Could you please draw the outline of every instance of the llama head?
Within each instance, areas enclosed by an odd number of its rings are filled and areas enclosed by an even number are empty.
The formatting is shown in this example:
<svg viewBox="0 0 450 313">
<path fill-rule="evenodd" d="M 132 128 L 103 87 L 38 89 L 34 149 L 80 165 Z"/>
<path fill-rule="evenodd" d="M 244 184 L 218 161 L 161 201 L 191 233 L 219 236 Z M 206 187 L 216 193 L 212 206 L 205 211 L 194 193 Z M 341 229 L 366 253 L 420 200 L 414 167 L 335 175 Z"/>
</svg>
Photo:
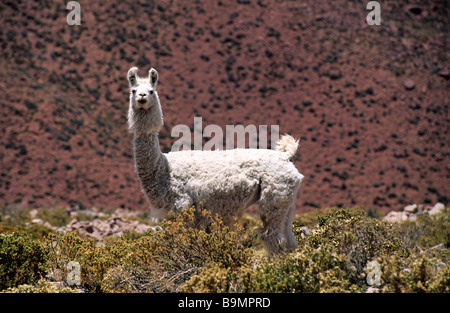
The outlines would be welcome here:
<svg viewBox="0 0 450 313">
<path fill-rule="evenodd" d="M 158 100 L 156 89 L 157 84 L 158 80 L 158 74 L 156 70 L 152 68 L 150 69 L 148 78 L 140 78 L 137 74 L 138 67 L 132 67 L 128 72 L 127 76 L 130 88 L 130 104 L 136 109 L 140 109 L 147 110 L 151 107 L 157 104 Z"/>
<path fill-rule="evenodd" d="M 138 67 L 132 67 L 128 72 L 127 76 L 130 89 L 130 99 L 128 115 L 128 122 L 130 131 L 138 136 L 145 134 L 157 133 L 163 124 L 163 118 L 158 95 L 156 89 L 158 78 L 158 74 L 156 70 L 152 68 L 150 69 L 148 78 L 142 78 L 137 75 Z"/>
</svg>

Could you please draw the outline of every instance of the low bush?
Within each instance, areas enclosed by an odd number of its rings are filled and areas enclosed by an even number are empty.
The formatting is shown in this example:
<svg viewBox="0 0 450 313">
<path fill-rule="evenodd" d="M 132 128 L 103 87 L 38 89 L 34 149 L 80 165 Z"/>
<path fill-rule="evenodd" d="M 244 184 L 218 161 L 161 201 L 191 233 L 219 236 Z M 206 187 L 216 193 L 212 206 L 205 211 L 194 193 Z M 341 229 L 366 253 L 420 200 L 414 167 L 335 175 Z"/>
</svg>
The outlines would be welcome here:
<svg viewBox="0 0 450 313">
<path fill-rule="evenodd" d="M 3 293 L 78 293 L 79 290 L 66 287 L 58 286 L 58 284 L 49 282 L 43 279 L 39 279 L 36 284 L 23 284 L 16 287 L 11 287 L 3 291 Z"/>
<path fill-rule="evenodd" d="M 416 221 L 409 221 L 403 222 L 400 226 L 398 234 L 402 241 L 411 249 L 415 247 L 428 248 L 443 243 L 446 248 L 450 248 L 450 210 L 439 214 L 419 216 Z"/>
<path fill-rule="evenodd" d="M 54 280 L 63 281 L 71 271 L 65 267 L 71 260 L 80 263 L 81 273 L 81 287 L 90 292 L 173 292 L 178 291 L 180 286 L 201 268 L 212 261 L 226 268 L 235 268 L 247 263 L 251 255 L 246 245 L 249 241 L 249 236 L 240 236 L 242 227 L 236 224 L 237 232 L 230 231 L 219 218 L 212 216 L 209 211 L 196 212 L 195 208 L 188 208 L 180 214 L 171 214 L 169 220 L 163 221 L 157 231 L 150 230 L 142 235 L 127 233 L 105 245 L 97 246 L 96 241 L 90 238 L 81 238 L 75 233 L 68 233 L 63 235 L 51 234 L 47 237 L 48 246 L 52 247 L 49 260 Z M 204 219 L 211 220 L 206 230 L 196 228 L 196 214 L 202 214 Z"/>
<path fill-rule="evenodd" d="M 347 260 L 347 265 L 352 273 L 349 277 L 355 280 L 352 282 L 362 285 L 366 283 L 365 267 L 372 260 L 381 255 L 389 255 L 395 252 L 407 255 L 409 252 L 393 231 L 394 225 L 370 217 L 365 213 L 356 209 L 349 209 L 345 210 L 339 210 L 324 216 L 318 216 L 318 226 L 312 230 L 312 234 L 307 238 L 312 247 L 318 248 L 329 244 L 333 246 L 335 253 L 344 254 Z"/>
<path fill-rule="evenodd" d="M 256 264 L 247 264 L 233 270 L 214 263 L 201 269 L 198 274 L 194 276 L 182 286 L 182 291 L 187 292 L 274 292 L 282 293 L 305 292 L 341 292 L 358 291 L 358 287 L 352 284 L 348 278 L 348 270 L 344 255 L 337 255 L 327 248 L 315 249 L 308 245 L 306 245 L 287 255 L 280 257 L 273 261 L 262 260 Z"/>
<path fill-rule="evenodd" d="M 34 238 L 31 234 L 23 232 L 15 232 L 11 233 L 0 233 L 0 290 L 12 287 L 16 287 L 22 284 L 31 284 L 36 282 L 45 275 L 47 270 L 48 248 L 42 243 Z"/>
<path fill-rule="evenodd" d="M 450 293 L 450 268 L 448 265 L 449 253 L 446 249 L 441 251 L 416 253 L 407 258 L 403 258 L 396 255 L 390 256 L 384 256 L 378 259 L 380 266 L 381 281 L 380 288 L 380 292 L 413 293 L 435 292 L 436 293 Z"/>
<path fill-rule="evenodd" d="M 137 241 L 132 243 L 133 247 L 129 254 L 124 257 L 122 264 L 111 269 L 103 283 L 104 289 L 108 291 L 118 290 L 122 291 L 167 292 L 179 291 L 180 286 L 203 267 L 208 264 L 213 263 L 220 264 L 222 268 L 234 269 L 248 263 L 252 252 L 245 245 L 248 240 L 246 236 L 241 237 L 240 232 L 242 228 L 236 223 L 237 232 L 232 232 L 228 227 L 224 226 L 221 220 L 205 210 L 199 213 L 193 208 L 188 208 L 180 214 L 171 214 L 170 218 L 162 223 L 160 229 L 155 232 L 149 231 Z M 196 228 L 196 214 L 202 214 L 203 218 L 211 221 L 206 230 Z M 117 244 L 123 244 L 126 240 Z"/>
<path fill-rule="evenodd" d="M 81 287 L 88 292 L 101 292 L 101 283 L 106 272 L 110 267 L 118 261 L 115 257 L 116 255 L 111 251 L 110 246 L 97 246 L 96 240 L 92 238 L 80 238 L 76 232 L 71 232 L 61 235 L 53 233 L 46 238 L 47 246 L 50 247 L 49 259 L 50 275 L 53 281 L 60 281 L 66 284 L 70 273 L 73 269 L 68 267 L 69 262 L 78 262 L 80 267 L 81 272 L 80 279 Z M 123 250 L 118 254 L 126 253 L 127 250 Z"/>
<path fill-rule="evenodd" d="M 376 261 L 379 266 L 377 274 L 379 279 L 374 286 L 381 292 L 449 292 L 450 279 L 448 239 L 449 211 L 402 224 L 391 224 L 379 220 L 358 209 L 330 209 L 297 218 L 292 229 L 300 246 L 288 254 L 269 259 L 258 237 L 259 221 L 247 215 L 240 223 L 236 222 L 232 230 L 225 226 L 219 218 L 208 211 L 187 208 L 178 214 L 172 214 L 156 228 L 141 234 L 126 231 L 121 237 L 111 236 L 100 245 L 96 239 L 82 238 L 74 232 L 64 234 L 37 232 L 28 226 L 6 226 L 0 236 L 0 289 L 9 292 L 59 292 L 72 291 L 95 292 L 342 292 L 363 292 L 367 290 L 372 269 L 368 267 L 369 262 Z M 67 265 L 73 261 L 78 262 L 80 269 L 79 285 L 70 286 L 68 279 L 74 270 Z M 310 227 L 310 235 L 305 235 L 302 226 Z M 198 228 L 198 218 L 208 221 Z"/>
</svg>

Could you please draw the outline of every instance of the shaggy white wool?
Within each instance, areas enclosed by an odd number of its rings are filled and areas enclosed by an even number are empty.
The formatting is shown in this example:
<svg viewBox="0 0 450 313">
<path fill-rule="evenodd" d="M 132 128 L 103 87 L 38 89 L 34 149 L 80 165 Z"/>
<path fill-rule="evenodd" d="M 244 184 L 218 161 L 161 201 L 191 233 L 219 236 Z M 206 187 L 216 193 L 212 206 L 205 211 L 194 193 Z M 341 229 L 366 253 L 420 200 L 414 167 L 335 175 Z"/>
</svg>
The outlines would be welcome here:
<svg viewBox="0 0 450 313">
<path fill-rule="evenodd" d="M 135 169 L 143 191 L 149 201 L 152 215 L 161 218 L 166 217 L 169 211 L 180 211 L 190 205 L 201 206 L 220 215 L 227 225 L 232 226 L 234 217 L 240 217 L 244 209 L 256 202 L 263 225 L 261 236 L 269 255 L 284 252 L 298 246 L 292 231 L 292 222 L 297 194 L 303 178 L 291 160 L 298 147 L 298 141 L 288 135 L 283 136 L 278 143 L 276 150 L 258 149 L 240 149 L 220 151 L 182 151 L 163 154 L 159 147 L 158 132 L 162 124 L 162 110 L 156 88 L 158 74 L 153 68 L 149 72 L 149 78 L 143 79 L 137 76 L 137 68 L 131 68 L 128 74 L 131 92 L 128 118 L 129 128 L 134 134 L 134 147 Z M 205 222 L 200 219 L 197 224 L 201 225 Z"/>
</svg>

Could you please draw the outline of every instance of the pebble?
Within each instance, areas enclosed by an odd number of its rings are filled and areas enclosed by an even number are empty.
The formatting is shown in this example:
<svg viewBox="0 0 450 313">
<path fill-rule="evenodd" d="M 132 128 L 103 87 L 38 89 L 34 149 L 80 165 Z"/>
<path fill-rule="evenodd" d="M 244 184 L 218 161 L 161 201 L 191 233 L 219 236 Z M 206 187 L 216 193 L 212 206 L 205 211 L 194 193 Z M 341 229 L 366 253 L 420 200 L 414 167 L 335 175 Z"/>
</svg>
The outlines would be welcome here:
<svg viewBox="0 0 450 313">
<path fill-rule="evenodd" d="M 411 90 L 415 88 L 415 82 L 411 79 L 409 78 L 404 81 L 404 86 L 406 90 Z"/>
</svg>

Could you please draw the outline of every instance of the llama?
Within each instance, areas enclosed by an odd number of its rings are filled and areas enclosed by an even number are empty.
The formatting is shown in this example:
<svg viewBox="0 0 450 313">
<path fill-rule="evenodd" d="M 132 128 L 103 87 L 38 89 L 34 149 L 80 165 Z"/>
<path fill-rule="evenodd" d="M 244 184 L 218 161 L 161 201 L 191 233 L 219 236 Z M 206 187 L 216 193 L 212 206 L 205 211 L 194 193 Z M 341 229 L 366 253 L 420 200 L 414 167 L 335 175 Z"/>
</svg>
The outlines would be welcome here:
<svg viewBox="0 0 450 313">
<path fill-rule="evenodd" d="M 294 165 L 292 159 L 298 147 L 298 141 L 288 135 L 282 136 L 277 145 L 276 150 L 266 149 L 239 149 L 216 151 L 181 151 L 162 153 L 159 144 L 158 133 L 163 124 L 163 116 L 157 91 L 158 73 L 154 68 L 150 69 L 148 78 L 142 78 L 137 75 L 137 67 L 133 67 L 128 72 L 127 76 L 131 92 L 128 115 L 129 131 L 134 134 L 134 151 L 135 171 L 140 181 L 141 187 L 150 205 L 151 217 L 166 218 L 169 211 L 179 212 L 184 208 L 192 205 L 198 207 L 202 202 L 204 208 L 218 214 L 227 226 L 232 227 L 235 217 L 239 218 L 245 209 L 254 203 L 258 203 L 258 211 L 263 224 L 261 231 L 261 237 L 269 256 L 284 253 L 298 246 L 292 231 L 292 223 L 298 190 L 303 178 Z"/>
</svg>

